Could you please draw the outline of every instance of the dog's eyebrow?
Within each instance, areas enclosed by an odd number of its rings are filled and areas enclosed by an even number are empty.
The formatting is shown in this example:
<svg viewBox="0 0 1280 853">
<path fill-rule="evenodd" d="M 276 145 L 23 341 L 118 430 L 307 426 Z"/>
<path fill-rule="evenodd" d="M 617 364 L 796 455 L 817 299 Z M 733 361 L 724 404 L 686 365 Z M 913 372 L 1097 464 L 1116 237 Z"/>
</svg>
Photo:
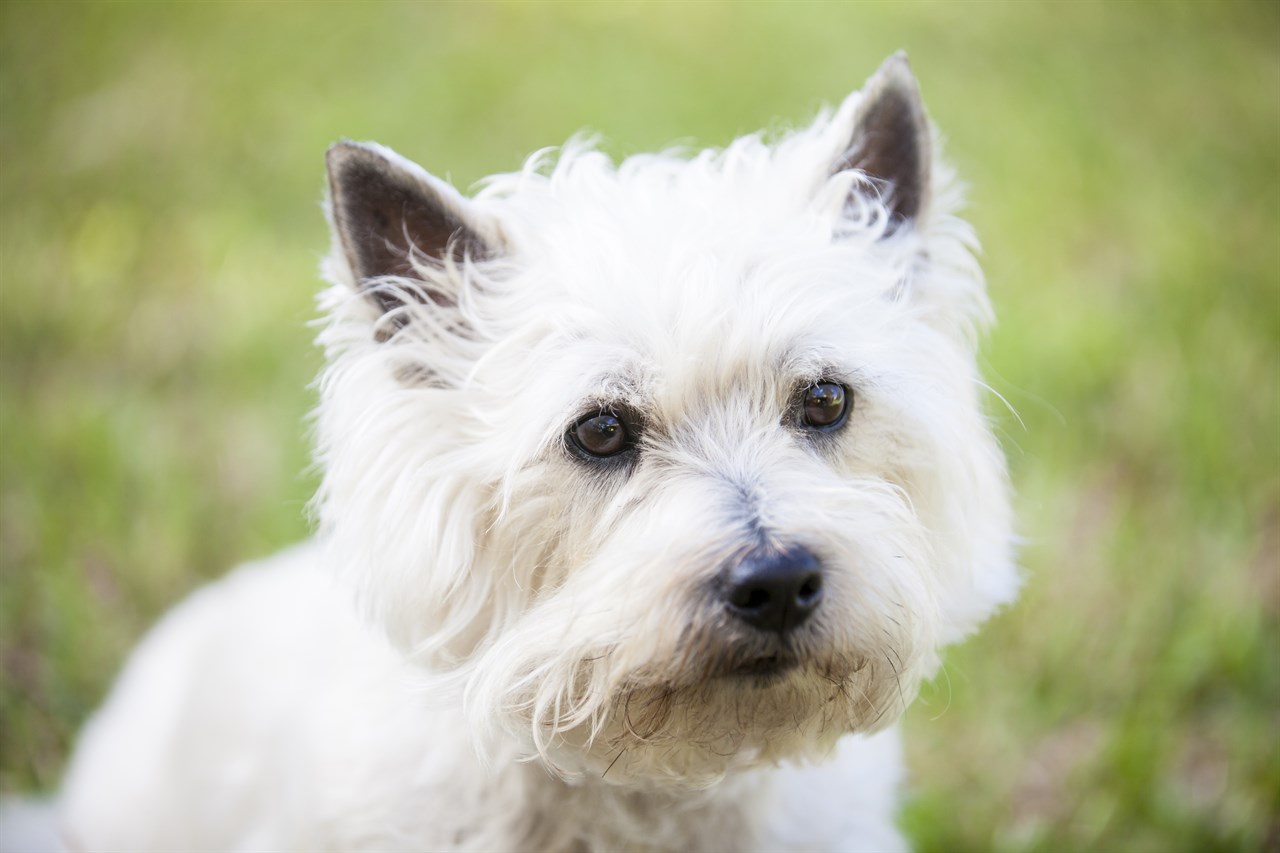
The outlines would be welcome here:
<svg viewBox="0 0 1280 853">
<path fill-rule="evenodd" d="M 774 368 L 775 374 L 781 376 L 792 376 L 797 381 L 816 381 L 820 379 L 852 379 L 855 372 L 841 364 L 846 360 L 828 348 L 806 343 L 793 345 L 782 352 L 775 361 Z"/>
<path fill-rule="evenodd" d="M 594 401 L 599 401 L 603 404 L 623 403 L 635 408 L 648 408 L 645 402 L 652 397 L 653 383 L 648 372 L 635 362 L 625 362 L 620 368 L 615 366 L 598 374 L 587 382 L 586 387 L 596 389 L 587 394 L 584 399 Z"/>
</svg>

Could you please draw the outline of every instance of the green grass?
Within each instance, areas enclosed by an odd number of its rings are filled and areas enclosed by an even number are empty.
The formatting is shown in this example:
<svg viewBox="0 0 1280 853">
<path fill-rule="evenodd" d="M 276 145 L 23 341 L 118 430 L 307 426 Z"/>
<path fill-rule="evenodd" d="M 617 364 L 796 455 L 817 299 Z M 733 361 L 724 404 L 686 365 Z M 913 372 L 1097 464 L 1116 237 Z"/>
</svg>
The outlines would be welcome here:
<svg viewBox="0 0 1280 853">
<path fill-rule="evenodd" d="M 1000 324 L 985 352 L 989 377 L 1022 418 L 993 405 L 1015 474 L 1028 580 L 1022 601 L 959 649 L 907 720 L 914 783 L 905 821 L 921 850 L 1215 850 L 1280 846 L 1280 40 L 1278 3 L 559 4 L 9 3 L 0 8 L 0 791 L 55 787 L 77 728 L 102 696 L 129 647 L 159 613 L 193 586 L 307 534 L 302 510 L 311 491 L 304 423 L 318 357 L 309 344 L 316 262 L 328 242 L 319 211 L 323 149 L 338 137 L 378 138 L 463 186 L 589 124 L 616 155 L 682 141 L 714 145 L 779 118 L 797 122 L 856 87 L 886 53 L 905 46 L 971 193 Z"/>
</svg>

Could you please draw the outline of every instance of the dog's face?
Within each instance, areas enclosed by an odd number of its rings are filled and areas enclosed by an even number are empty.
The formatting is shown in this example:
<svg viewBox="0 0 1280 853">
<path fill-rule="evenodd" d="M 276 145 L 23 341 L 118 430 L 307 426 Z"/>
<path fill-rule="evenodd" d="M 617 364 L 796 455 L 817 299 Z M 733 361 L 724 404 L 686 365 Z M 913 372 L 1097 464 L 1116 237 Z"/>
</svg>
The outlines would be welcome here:
<svg viewBox="0 0 1280 853">
<path fill-rule="evenodd" d="M 478 734 L 514 735 L 560 773 L 591 773 L 621 784 L 707 785 L 734 767 L 819 754 L 846 732 L 871 732 L 896 720 L 937 663 L 937 648 L 969 631 L 1014 591 L 1004 463 L 980 409 L 971 331 L 987 310 L 966 227 L 950 215 L 952 192 L 933 161 L 928 127 L 906 61 L 895 57 L 836 113 L 770 146 L 751 136 L 714 155 L 637 157 L 615 168 L 598 153 L 572 145 L 552 167 L 496 178 L 472 201 L 383 148 L 342 143 L 330 153 L 331 212 L 336 234 L 319 426 L 324 535 L 368 611 L 410 655 L 459 682 Z"/>
</svg>

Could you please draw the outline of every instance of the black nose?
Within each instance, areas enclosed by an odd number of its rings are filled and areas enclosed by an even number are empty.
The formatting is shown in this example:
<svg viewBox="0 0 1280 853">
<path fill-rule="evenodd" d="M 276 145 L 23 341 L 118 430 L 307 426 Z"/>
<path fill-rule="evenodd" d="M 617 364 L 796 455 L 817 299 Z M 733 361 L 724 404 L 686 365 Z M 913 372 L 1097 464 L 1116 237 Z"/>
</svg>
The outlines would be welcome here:
<svg viewBox="0 0 1280 853">
<path fill-rule="evenodd" d="M 808 549 L 794 547 L 783 551 L 761 550 L 753 552 L 728 570 L 724 596 L 728 609 L 740 619 L 761 630 L 785 633 L 802 624 L 817 608 L 822 597 L 822 576 L 820 563 Z"/>
</svg>

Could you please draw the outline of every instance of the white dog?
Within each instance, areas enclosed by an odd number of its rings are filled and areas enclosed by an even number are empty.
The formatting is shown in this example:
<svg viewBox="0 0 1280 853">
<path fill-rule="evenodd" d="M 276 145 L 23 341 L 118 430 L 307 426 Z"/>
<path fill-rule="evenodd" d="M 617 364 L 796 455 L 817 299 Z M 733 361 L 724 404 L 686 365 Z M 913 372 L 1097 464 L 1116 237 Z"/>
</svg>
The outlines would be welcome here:
<svg viewBox="0 0 1280 853">
<path fill-rule="evenodd" d="M 974 338 L 990 314 L 969 228 L 956 217 L 958 191 L 943 165 L 905 58 L 896 55 L 835 112 L 773 142 L 749 135 L 721 151 L 631 157 L 617 166 L 582 141 L 488 182 L 470 199 L 380 145 L 338 143 L 328 154 L 334 249 L 328 261 L 317 448 L 324 474 L 315 541 L 239 571 L 176 608 L 143 643 L 81 741 L 59 802 L 60 837 L 71 850 L 838 850 L 903 848 L 893 820 L 903 768 L 895 722 L 939 663 L 939 648 L 964 636 L 1016 592 L 1006 469 L 981 407 Z"/>
</svg>

